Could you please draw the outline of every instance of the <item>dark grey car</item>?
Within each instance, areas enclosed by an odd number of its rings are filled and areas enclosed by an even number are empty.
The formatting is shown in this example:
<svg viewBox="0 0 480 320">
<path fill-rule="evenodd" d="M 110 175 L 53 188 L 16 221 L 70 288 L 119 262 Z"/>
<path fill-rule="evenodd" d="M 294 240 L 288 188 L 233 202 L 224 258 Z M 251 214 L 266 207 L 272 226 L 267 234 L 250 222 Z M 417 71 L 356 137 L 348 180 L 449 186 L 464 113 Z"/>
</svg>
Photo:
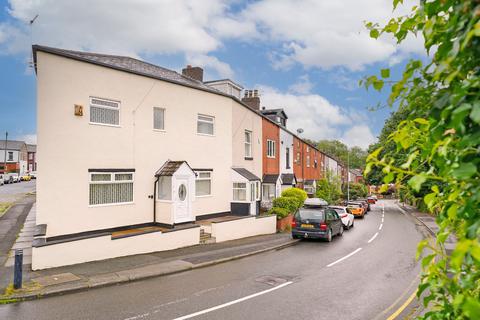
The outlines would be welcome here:
<svg viewBox="0 0 480 320">
<path fill-rule="evenodd" d="M 324 239 L 329 242 L 332 241 L 333 235 L 343 235 L 343 225 L 341 219 L 335 210 L 328 208 L 314 208 L 307 207 L 303 208 L 300 208 L 293 217 L 292 226 L 292 238 L 303 238 Z"/>
</svg>

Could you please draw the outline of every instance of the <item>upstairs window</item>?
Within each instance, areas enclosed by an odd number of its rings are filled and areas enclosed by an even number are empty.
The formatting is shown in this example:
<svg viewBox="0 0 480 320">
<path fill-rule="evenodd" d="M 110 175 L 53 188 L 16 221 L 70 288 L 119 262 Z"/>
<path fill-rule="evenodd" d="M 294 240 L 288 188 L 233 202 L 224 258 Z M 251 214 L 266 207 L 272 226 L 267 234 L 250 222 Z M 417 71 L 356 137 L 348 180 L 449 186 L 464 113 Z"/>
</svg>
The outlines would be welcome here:
<svg viewBox="0 0 480 320">
<path fill-rule="evenodd" d="M 286 169 L 290 169 L 290 149 L 288 148 L 286 148 Z"/>
<path fill-rule="evenodd" d="M 117 126 L 119 125 L 120 102 L 116 101 L 97 98 L 90 97 L 90 123 Z"/>
<path fill-rule="evenodd" d="M 13 152 L 9 151 L 8 153 L 8 157 L 7 161 L 13 161 Z"/>
<path fill-rule="evenodd" d="M 310 155 L 307 155 L 306 158 L 306 166 L 309 167 L 310 167 Z"/>
<path fill-rule="evenodd" d="M 245 157 L 247 158 L 251 158 L 252 156 L 252 132 L 248 130 L 245 130 Z"/>
<path fill-rule="evenodd" d="M 214 117 L 212 116 L 198 114 L 197 119 L 197 132 L 198 134 L 207 135 L 214 135 Z"/>
<path fill-rule="evenodd" d="M 300 163 L 300 152 L 297 152 L 296 157 L 296 161 L 299 166 Z"/>
<path fill-rule="evenodd" d="M 207 196 L 211 195 L 211 191 L 212 179 L 211 174 L 213 173 L 210 171 L 197 171 L 196 184 L 196 196 Z"/>
<path fill-rule="evenodd" d="M 153 110 L 153 128 L 156 130 L 165 130 L 165 126 L 164 122 L 165 118 L 165 109 L 163 108 L 154 107 Z"/>
<path fill-rule="evenodd" d="M 275 148 L 276 148 L 275 141 L 271 140 L 267 140 L 267 157 L 271 158 L 275 158 L 276 151 Z"/>
<path fill-rule="evenodd" d="M 90 172 L 89 193 L 89 205 L 121 204 L 133 203 L 133 188 L 134 172 Z"/>
</svg>

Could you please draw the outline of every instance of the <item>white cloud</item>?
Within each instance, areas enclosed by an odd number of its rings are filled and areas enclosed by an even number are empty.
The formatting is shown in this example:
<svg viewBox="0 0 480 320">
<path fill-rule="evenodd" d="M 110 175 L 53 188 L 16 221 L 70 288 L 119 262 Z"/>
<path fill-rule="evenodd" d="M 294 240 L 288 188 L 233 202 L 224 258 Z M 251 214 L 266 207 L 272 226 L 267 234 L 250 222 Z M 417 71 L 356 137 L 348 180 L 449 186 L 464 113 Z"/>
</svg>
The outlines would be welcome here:
<svg viewBox="0 0 480 320">
<path fill-rule="evenodd" d="M 362 124 L 360 125 L 355 125 L 348 129 L 343 135 L 340 139 L 344 143 L 351 147 L 356 146 L 361 147 L 359 148 L 367 149 L 369 145 L 375 141 L 376 139 L 367 125 Z"/>
<path fill-rule="evenodd" d="M 37 135 L 35 134 L 24 134 L 26 135 L 21 135 L 16 137 L 15 140 L 21 141 L 25 141 L 28 144 L 36 144 L 37 142 Z"/>
<path fill-rule="evenodd" d="M 304 75 L 299 78 L 299 81 L 289 86 L 289 91 L 293 93 L 296 93 L 305 95 L 310 93 L 313 87 L 313 83 L 311 83 L 311 82 L 308 75 Z"/>
<path fill-rule="evenodd" d="M 214 74 L 206 74 L 206 78 L 210 77 L 211 78 L 228 78 L 233 79 L 234 72 L 230 66 L 230 65 L 226 63 L 221 61 L 217 57 L 200 54 L 196 54 L 194 55 L 188 55 L 186 59 L 188 64 L 202 67 L 208 70 L 212 70 Z"/>
</svg>

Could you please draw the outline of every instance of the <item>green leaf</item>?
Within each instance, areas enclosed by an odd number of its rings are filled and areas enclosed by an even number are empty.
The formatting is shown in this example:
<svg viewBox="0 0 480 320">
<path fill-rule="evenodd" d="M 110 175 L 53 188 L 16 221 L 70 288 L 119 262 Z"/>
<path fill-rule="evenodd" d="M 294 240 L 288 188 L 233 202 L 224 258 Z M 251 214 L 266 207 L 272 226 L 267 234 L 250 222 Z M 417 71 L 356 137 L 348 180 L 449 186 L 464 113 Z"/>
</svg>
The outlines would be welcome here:
<svg viewBox="0 0 480 320">
<path fill-rule="evenodd" d="M 421 264 L 422 262 L 422 267 L 424 268 L 428 265 L 429 265 L 436 255 L 434 254 L 430 254 L 423 258 Z"/>
<path fill-rule="evenodd" d="M 436 197 L 436 193 L 430 193 L 424 196 L 424 201 L 428 208 L 430 209 L 434 206 Z"/>
<path fill-rule="evenodd" d="M 380 34 L 378 30 L 376 29 L 371 29 L 370 32 L 370 37 L 376 39 L 378 38 Z"/>
<path fill-rule="evenodd" d="M 477 170 L 476 166 L 472 163 L 461 163 L 458 168 L 452 170 L 452 174 L 454 178 L 461 180 L 464 180 L 469 178 L 473 176 L 477 171 Z"/>
<path fill-rule="evenodd" d="M 478 124 L 480 124 L 480 102 L 478 101 L 474 103 L 470 114 L 470 118 Z"/>
<path fill-rule="evenodd" d="M 390 69 L 386 68 L 387 69 L 381 69 L 381 76 L 384 78 L 389 78 L 390 76 Z"/>
<path fill-rule="evenodd" d="M 374 82 L 373 81 L 373 86 L 375 90 L 379 91 L 383 88 L 384 84 L 384 81 L 382 80 L 378 80 Z"/>
<path fill-rule="evenodd" d="M 394 172 L 389 172 L 383 179 L 384 183 L 388 184 L 389 183 L 393 181 L 395 176 Z"/>
<path fill-rule="evenodd" d="M 420 175 L 416 175 L 409 179 L 408 184 L 414 191 L 418 192 L 423 184 L 426 180 L 426 178 L 424 174 L 418 174 Z"/>
<path fill-rule="evenodd" d="M 467 298 L 466 301 L 463 306 L 464 311 L 467 316 L 471 319 L 480 319 L 480 302 L 472 298 Z"/>
<path fill-rule="evenodd" d="M 414 121 L 420 124 L 427 125 L 429 124 L 429 121 L 423 118 L 418 118 L 414 119 Z"/>
</svg>

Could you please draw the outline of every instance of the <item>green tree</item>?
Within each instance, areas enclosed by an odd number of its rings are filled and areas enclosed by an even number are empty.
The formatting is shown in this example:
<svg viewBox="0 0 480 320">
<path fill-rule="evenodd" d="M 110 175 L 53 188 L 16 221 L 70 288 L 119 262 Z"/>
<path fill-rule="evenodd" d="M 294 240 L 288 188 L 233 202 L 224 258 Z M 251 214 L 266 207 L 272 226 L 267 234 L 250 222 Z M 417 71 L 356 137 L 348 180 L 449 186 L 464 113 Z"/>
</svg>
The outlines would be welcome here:
<svg viewBox="0 0 480 320">
<path fill-rule="evenodd" d="M 423 272 L 417 295 L 423 297 L 424 305 L 431 307 L 422 319 L 480 319 L 480 107 L 480 4 L 478 0 L 432 0 L 422 2 L 407 15 L 392 19 L 384 26 L 367 22 L 371 37 L 377 38 L 383 33 L 392 34 L 400 44 L 408 34 L 423 36 L 425 49 L 431 53 L 431 61 L 411 60 L 406 66 L 402 77 L 398 81 L 390 80 L 390 69 L 382 69 L 380 77 L 370 76 L 364 80 L 365 86 L 381 90 L 385 84 L 392 84 L 388 104 L 405 108 L 406 118 L 395 125 L 387 140 L 393 143 L 394 149 L 388 150 L 385 144 L 369 154 L 365 171 L 367 175 L 373 168 L 381 168 L 384 183 L 394 182 L 401 188 L 403 196 L 429 190 L 423 197 L 427 209 L 437 216 L 436 220 L 439 226 L 435 241 L 423 241 L 419 244 L 418 255 L 427 247 L 431 250 L 422 259 Z M 456 246 L 449 256 L 444 253 L 444 244 L 450 234 L 457 238 Z M 399 152 L 406 156 L 403 162 L 398 157 Z M 402 0 L 393 0 L 395 6 Z"/>
<path fill-rule="evenodd" d="M 327 171 L 326 177 L 321 179 L 317 181 L 316 197 L 321 198 L 325 200 L 330 204 L 335 204 L 339 202 L 342 198 L 341 182 L 339 177 L 334 175 Z"/>
<path fill-rule="evenodd" d="M 340 160 L 345 164 L 347 164 L 348 157 L 347 153 L 350 152 L 350 168 L 359 168 L 363 169 L 365 167 L 366 159 L 367 155 L 368 155 L 367 151 L 355 146 L 349 149 L 347 145 L 338 140 L 320 140 L 319 142 L 315 143 L 320 150 Z"/>
<path fill-rule="evenodd" d="M 352 200 L 354 200 L 358 198 L 363 198 L 367 196 L 368 194 L 368 189 L 364 184 L 360 183 L 350 183 L 349 186 L 345 183 L 342 187 L 343 191 L 343 195 L 347 198 L 347 188 L 351 189 L 350 190 L 349 192 L 351 201 Z"/>
</svg>

